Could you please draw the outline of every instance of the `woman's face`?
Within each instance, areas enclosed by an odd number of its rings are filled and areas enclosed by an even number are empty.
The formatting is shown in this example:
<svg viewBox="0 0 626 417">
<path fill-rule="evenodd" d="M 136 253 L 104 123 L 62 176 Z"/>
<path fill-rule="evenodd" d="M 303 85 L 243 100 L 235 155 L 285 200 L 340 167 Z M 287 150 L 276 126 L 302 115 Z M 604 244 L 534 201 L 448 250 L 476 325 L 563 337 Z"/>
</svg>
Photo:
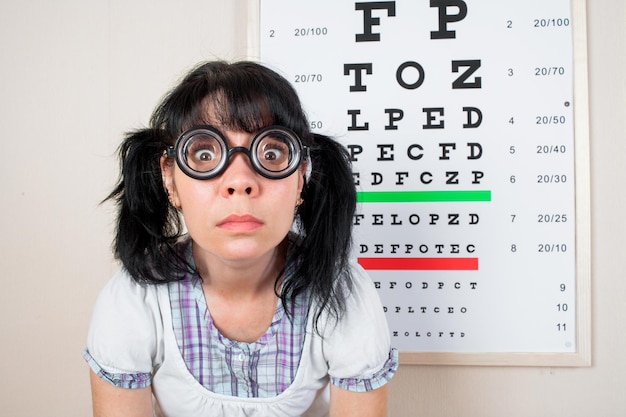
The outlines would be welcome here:
<svg viewBox="0 0 626 417">
<path fill-rule="evenodd" d="M 304 162 L 292 175 L 278 180 L 265 178 L 257 173 L 252 167 L 248 156 L 241 152 L 232 154 L 226 169 L 217 177 L 206 180 L 199 180 L 189 177 L 170 159 L 162 157 L 161 167 L 165 185 L 175 206 L 180 207 L 189 233 L 195 245 L 194 253 L 206 256 L 205 260 L 216 259 L 228 262 L 253 261 L 269 254 L 282 242 L 290 229 L 294 218 L 294 209 L 303 187 Z M 248 148 L 254 134 L 230 130 L 213 125 L 220 130 L 227 140 L 229 147 L 242 146 Z"/>
</svg>

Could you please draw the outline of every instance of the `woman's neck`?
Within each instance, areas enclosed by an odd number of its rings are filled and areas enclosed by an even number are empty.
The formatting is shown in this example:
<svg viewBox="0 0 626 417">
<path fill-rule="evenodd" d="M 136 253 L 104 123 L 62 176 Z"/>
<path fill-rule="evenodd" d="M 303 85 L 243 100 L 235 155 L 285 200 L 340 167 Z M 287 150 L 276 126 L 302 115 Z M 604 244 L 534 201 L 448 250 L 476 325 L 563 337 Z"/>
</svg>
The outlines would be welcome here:
<svg viewBox="0 0 626 417">
<path fill-rule="evenodd" d="M 269 252 L 258 258 L 241 260 L 225 260 L 202 251 L 194 245 L 193 250 L 193 256 L 205 290 L 215 291 L 226 297 L 235 299 L 250 298 L 270 290 L 274 292 L 277 280 L 285 265 L 286 259 L 287 245 L 285 241 Z"/>
<path fill-rule="evenodd" d="M 221 260 L 210 257 L 202 258 L 206 261 L 196 265 L 202 278 L 202 286 L 204 295 L 212 321 L 221 334 L 231 340 L 242 342 L 251 343 L 259 339 L 266 332 L 272 321 L 278 300 L 276 286 L 281 284 L 277 280 L 285 264 L 287 244 L 283 243 L 259 259 L 240 261 L 234 262 Z"/>
</svg>

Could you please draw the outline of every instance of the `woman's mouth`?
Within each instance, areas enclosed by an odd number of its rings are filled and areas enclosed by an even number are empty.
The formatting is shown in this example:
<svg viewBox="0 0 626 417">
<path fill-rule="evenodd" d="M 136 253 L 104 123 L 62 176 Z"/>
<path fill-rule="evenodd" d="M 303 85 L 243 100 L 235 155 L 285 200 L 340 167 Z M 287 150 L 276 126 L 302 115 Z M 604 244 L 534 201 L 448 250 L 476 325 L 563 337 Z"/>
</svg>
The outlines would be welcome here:
<svg viewBox="0 0 626 417">
<path fill-rule="evenodd" d="M 245 232 L 251 232 L 256 230 L 262 227 L 264 223 L 260 220 L 253 216 L 249 215 L 240 215 L 232 214 L 221 220 L 217 225 L 218 228 L 229 231 L 242 233 Z"/>
</svg>

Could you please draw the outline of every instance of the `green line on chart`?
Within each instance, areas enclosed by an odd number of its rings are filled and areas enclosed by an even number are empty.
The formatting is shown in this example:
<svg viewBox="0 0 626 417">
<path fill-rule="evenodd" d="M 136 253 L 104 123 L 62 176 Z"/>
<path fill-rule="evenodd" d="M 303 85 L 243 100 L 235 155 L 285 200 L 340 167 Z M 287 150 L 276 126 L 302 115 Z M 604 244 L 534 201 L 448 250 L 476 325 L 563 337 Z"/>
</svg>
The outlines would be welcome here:
<svg viewBox="0 0 626 417">
<path fill-rule="evenodd" d="M 418 202 L 482 202 L 491 201 L 491 190 L 457 190 L 455 191 L 363 191 L 357 192 L 357 202 L 362 203 L 395 203 Z"/>
</svg>

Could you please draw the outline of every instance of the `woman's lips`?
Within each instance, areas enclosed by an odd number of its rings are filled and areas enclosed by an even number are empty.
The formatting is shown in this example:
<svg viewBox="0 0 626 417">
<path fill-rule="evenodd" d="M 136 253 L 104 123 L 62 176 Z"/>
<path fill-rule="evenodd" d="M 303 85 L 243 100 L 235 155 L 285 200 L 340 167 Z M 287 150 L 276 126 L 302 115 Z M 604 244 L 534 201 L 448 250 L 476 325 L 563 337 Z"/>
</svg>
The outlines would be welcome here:
<svg viewBox="0 0 626 417">
<path fill-rule="evenodd" d="M 250 232 L 258 229 L 263 226 L 263 222 L 255 217 L 250 215 L 235 215 L 233 214 L 221 220 L 217 225 L 219 228 L 230 231 L 241 232 Z"/>
</svg>

